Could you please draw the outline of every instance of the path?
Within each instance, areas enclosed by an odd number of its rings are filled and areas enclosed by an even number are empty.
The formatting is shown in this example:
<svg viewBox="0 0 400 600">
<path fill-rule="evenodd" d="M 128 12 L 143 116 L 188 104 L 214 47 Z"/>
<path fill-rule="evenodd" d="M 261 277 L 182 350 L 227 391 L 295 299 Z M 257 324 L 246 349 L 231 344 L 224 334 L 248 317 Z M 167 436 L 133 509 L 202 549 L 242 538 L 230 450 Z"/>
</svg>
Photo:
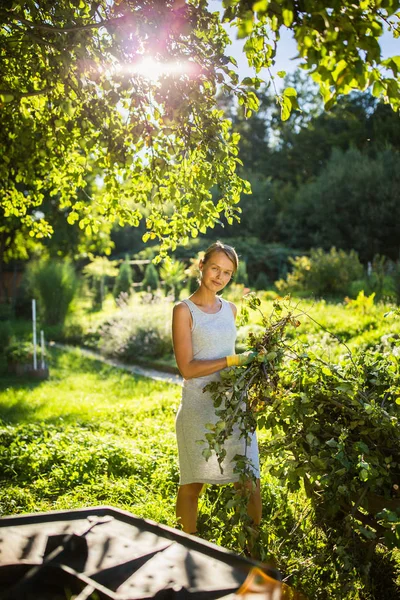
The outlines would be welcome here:
<svg viewBox="0 0 400 600">
<path fill-rule="evenodd" d="M 79 347 L 52 342 L 54 343 L 50 344 L 54 347 L 67 350 L 79 350 L 83 355 L 100 361 L 111 366 L 127 371 L 133 374 L 149 378 L 154 380 L 167 382 L 178 385 L 182 385 L 182 380 L 181 376 L 175 374 L 167 373 L 158 370 L 136 365 L 128 365 L 120 361 L 103 357 L 101 354 L 91 350 Z"/>
</svg>

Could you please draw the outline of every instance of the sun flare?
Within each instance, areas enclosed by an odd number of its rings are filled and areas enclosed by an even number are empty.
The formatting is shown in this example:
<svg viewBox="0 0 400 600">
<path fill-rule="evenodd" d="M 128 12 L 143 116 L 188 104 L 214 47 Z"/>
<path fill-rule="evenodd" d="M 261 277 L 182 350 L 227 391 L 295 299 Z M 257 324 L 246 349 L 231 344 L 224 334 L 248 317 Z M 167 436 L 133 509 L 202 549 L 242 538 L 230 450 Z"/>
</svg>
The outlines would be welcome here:
<svg viewBox="0 0 400 600">
<path fill-rule="evenodd" d="M 128 65 L 119 64 L 116 69 L 119 73 L 136 74 L 153 82 L 158 81 L 161 77 L 165 77 L 185 75 L 192 75 L 195 71 L 195 66 L 193 62 L 187 61 L 180 61 L 160 62 L 151 57 L 146 57 L 134 64 Z"/>
</svg>

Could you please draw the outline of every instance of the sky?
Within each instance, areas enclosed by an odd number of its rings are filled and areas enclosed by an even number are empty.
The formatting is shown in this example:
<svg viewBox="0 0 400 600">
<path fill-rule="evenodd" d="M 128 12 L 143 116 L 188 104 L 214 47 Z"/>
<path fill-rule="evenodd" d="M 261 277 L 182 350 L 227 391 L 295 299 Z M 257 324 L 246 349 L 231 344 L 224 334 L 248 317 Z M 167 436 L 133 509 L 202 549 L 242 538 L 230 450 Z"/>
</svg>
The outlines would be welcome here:
<svg viewBox="0 0 400 600">
<path fill-rule="evenodd" d="M 281 38 L 278 47 L 275 65 L 270 70 L 274 77 L 280 71 L 293 72 L 297 67 L 300 61 L 295 59 L 297 52 L 296 42 L 293 38 L 292 32 L 283 27 L 281 29 Z M 239 77 L 254 76 L 254 70 L 248 66 L 246 57 L 243 48 L 245 40 L 236 40 L 236 29 L 227 27 L 228 34 L 232 40 L 232 44 L 227 49 L 227 54 L 235 57 L 238 63 Z M 390 33 L 386 32 L 382 37 L 380 41 L 383 58 L 396 55 L 400 55 L 400 39 L 394 39 Z M 222 10 L 222 0 L 209 0 L 209 10 L 212 12 Z M 269 76 L 266 70 L 260 72 L 260 78 L 269 80 Z M 275 81 L 278 85 L 280 80 L 277 76 Z"/>
</svg>

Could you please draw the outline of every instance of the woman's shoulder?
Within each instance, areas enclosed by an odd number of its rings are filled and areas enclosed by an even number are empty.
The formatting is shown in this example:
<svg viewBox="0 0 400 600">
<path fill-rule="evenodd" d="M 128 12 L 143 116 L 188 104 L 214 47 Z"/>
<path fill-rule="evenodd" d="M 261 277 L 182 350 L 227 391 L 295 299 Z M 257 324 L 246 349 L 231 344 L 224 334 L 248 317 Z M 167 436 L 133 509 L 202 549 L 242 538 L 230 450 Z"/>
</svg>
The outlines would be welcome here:
<svg viewBox="0 0 400 600">
<path fill-rule="evenodd" d="M 183 317 L 186 315 L 190 316 L 190 309 L 186 300 L 182 300 L 175 304 L 173 308 L 173 314 L 174 316 Z"/>
<path fill-rule="evenodd" d="M 237 309 L 236 305 L 232 302 L 228 300 L 225 300 L 222 296 L 221 299 L 223 303 L 224 303 L 231 309 L 234 316 L 236 318 L 237 313 Z"/>
</svg>

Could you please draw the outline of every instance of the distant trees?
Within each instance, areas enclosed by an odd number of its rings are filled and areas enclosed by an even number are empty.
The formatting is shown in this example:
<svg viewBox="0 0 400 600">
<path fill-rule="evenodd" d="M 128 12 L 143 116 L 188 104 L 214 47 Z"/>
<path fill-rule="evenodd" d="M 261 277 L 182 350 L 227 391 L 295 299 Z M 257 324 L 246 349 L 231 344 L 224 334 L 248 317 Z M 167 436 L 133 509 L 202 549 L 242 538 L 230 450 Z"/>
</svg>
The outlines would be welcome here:
<svg viewBox="0 0 400 600">
<path fill-rule="evenodd" d="M 124 262 L 120 265 L 117 277 L 116 278 L 113 289 L 113 294 L 115 298 L 118 298 L 121 293 L 131 293 L 133 280 L 131 267 L 129 263 L 129 256 L 126 256 Z"/>
<path fill-rule="evenodd" d="M 253 195 L 243 198 L 241 222 L 228 229 L 217 229 L 220 237 L 240 235 L 253 236 L 267 244 L 278 243 L 303 251 L 318 247 L 328 250 L 333 246 L 346 250 L 356 249 L 363 263 L 372 260 L 375 254 L 382 254 L 396 261 L 399 257 L 400 221 L 400 119 L 389 107 L 380 103 L 370 94 L 354 94 L 341 98 L 331 111 L 323 113 L 316 89 L 295 74 L 289 81 L 298 86 L 298 95 L 309 109 L 306 117 L 293 113 L 285 123 L 280 120 L 272 96 L 263 92 L 260 96 L 261 109 L 257 115 L 245 121 L 239 109 L 237 113 L 230 107 L 230 113 L 241 136 L 240 144 L 241 174 L 251 182 Z M 252 140 L 256 140 L 251 153 L 250 149 Z"/>
<path fill-rule="evenodd" d="M 145 290 L 149 289 L 153 291 L 157 290 L 159 286 L 159 276 L 156 268 L 153 263 L 149 263 L 146 267 L 144 274 L 144 277 L 142 281 L 142 289 Z"/>
<path fill-rule="evenodd" d="M 303 248 L 320 247 L 327 249 L 334 245 L 345 250 L 355 249 L 363 262 L 371 261 L 376 254 L 382 254 L 394 260 L 399 259 L 400 219 L 400 153 L 389 150 L 379 151 L 373 158 L 353 147 L 345 152 L 335 149 L 330 159 L 315 180 L 304 184 L 298 188 L 291 204 L 286 207 L 284 222 L 283 236 L 297 247 Z"/>
</svg>

